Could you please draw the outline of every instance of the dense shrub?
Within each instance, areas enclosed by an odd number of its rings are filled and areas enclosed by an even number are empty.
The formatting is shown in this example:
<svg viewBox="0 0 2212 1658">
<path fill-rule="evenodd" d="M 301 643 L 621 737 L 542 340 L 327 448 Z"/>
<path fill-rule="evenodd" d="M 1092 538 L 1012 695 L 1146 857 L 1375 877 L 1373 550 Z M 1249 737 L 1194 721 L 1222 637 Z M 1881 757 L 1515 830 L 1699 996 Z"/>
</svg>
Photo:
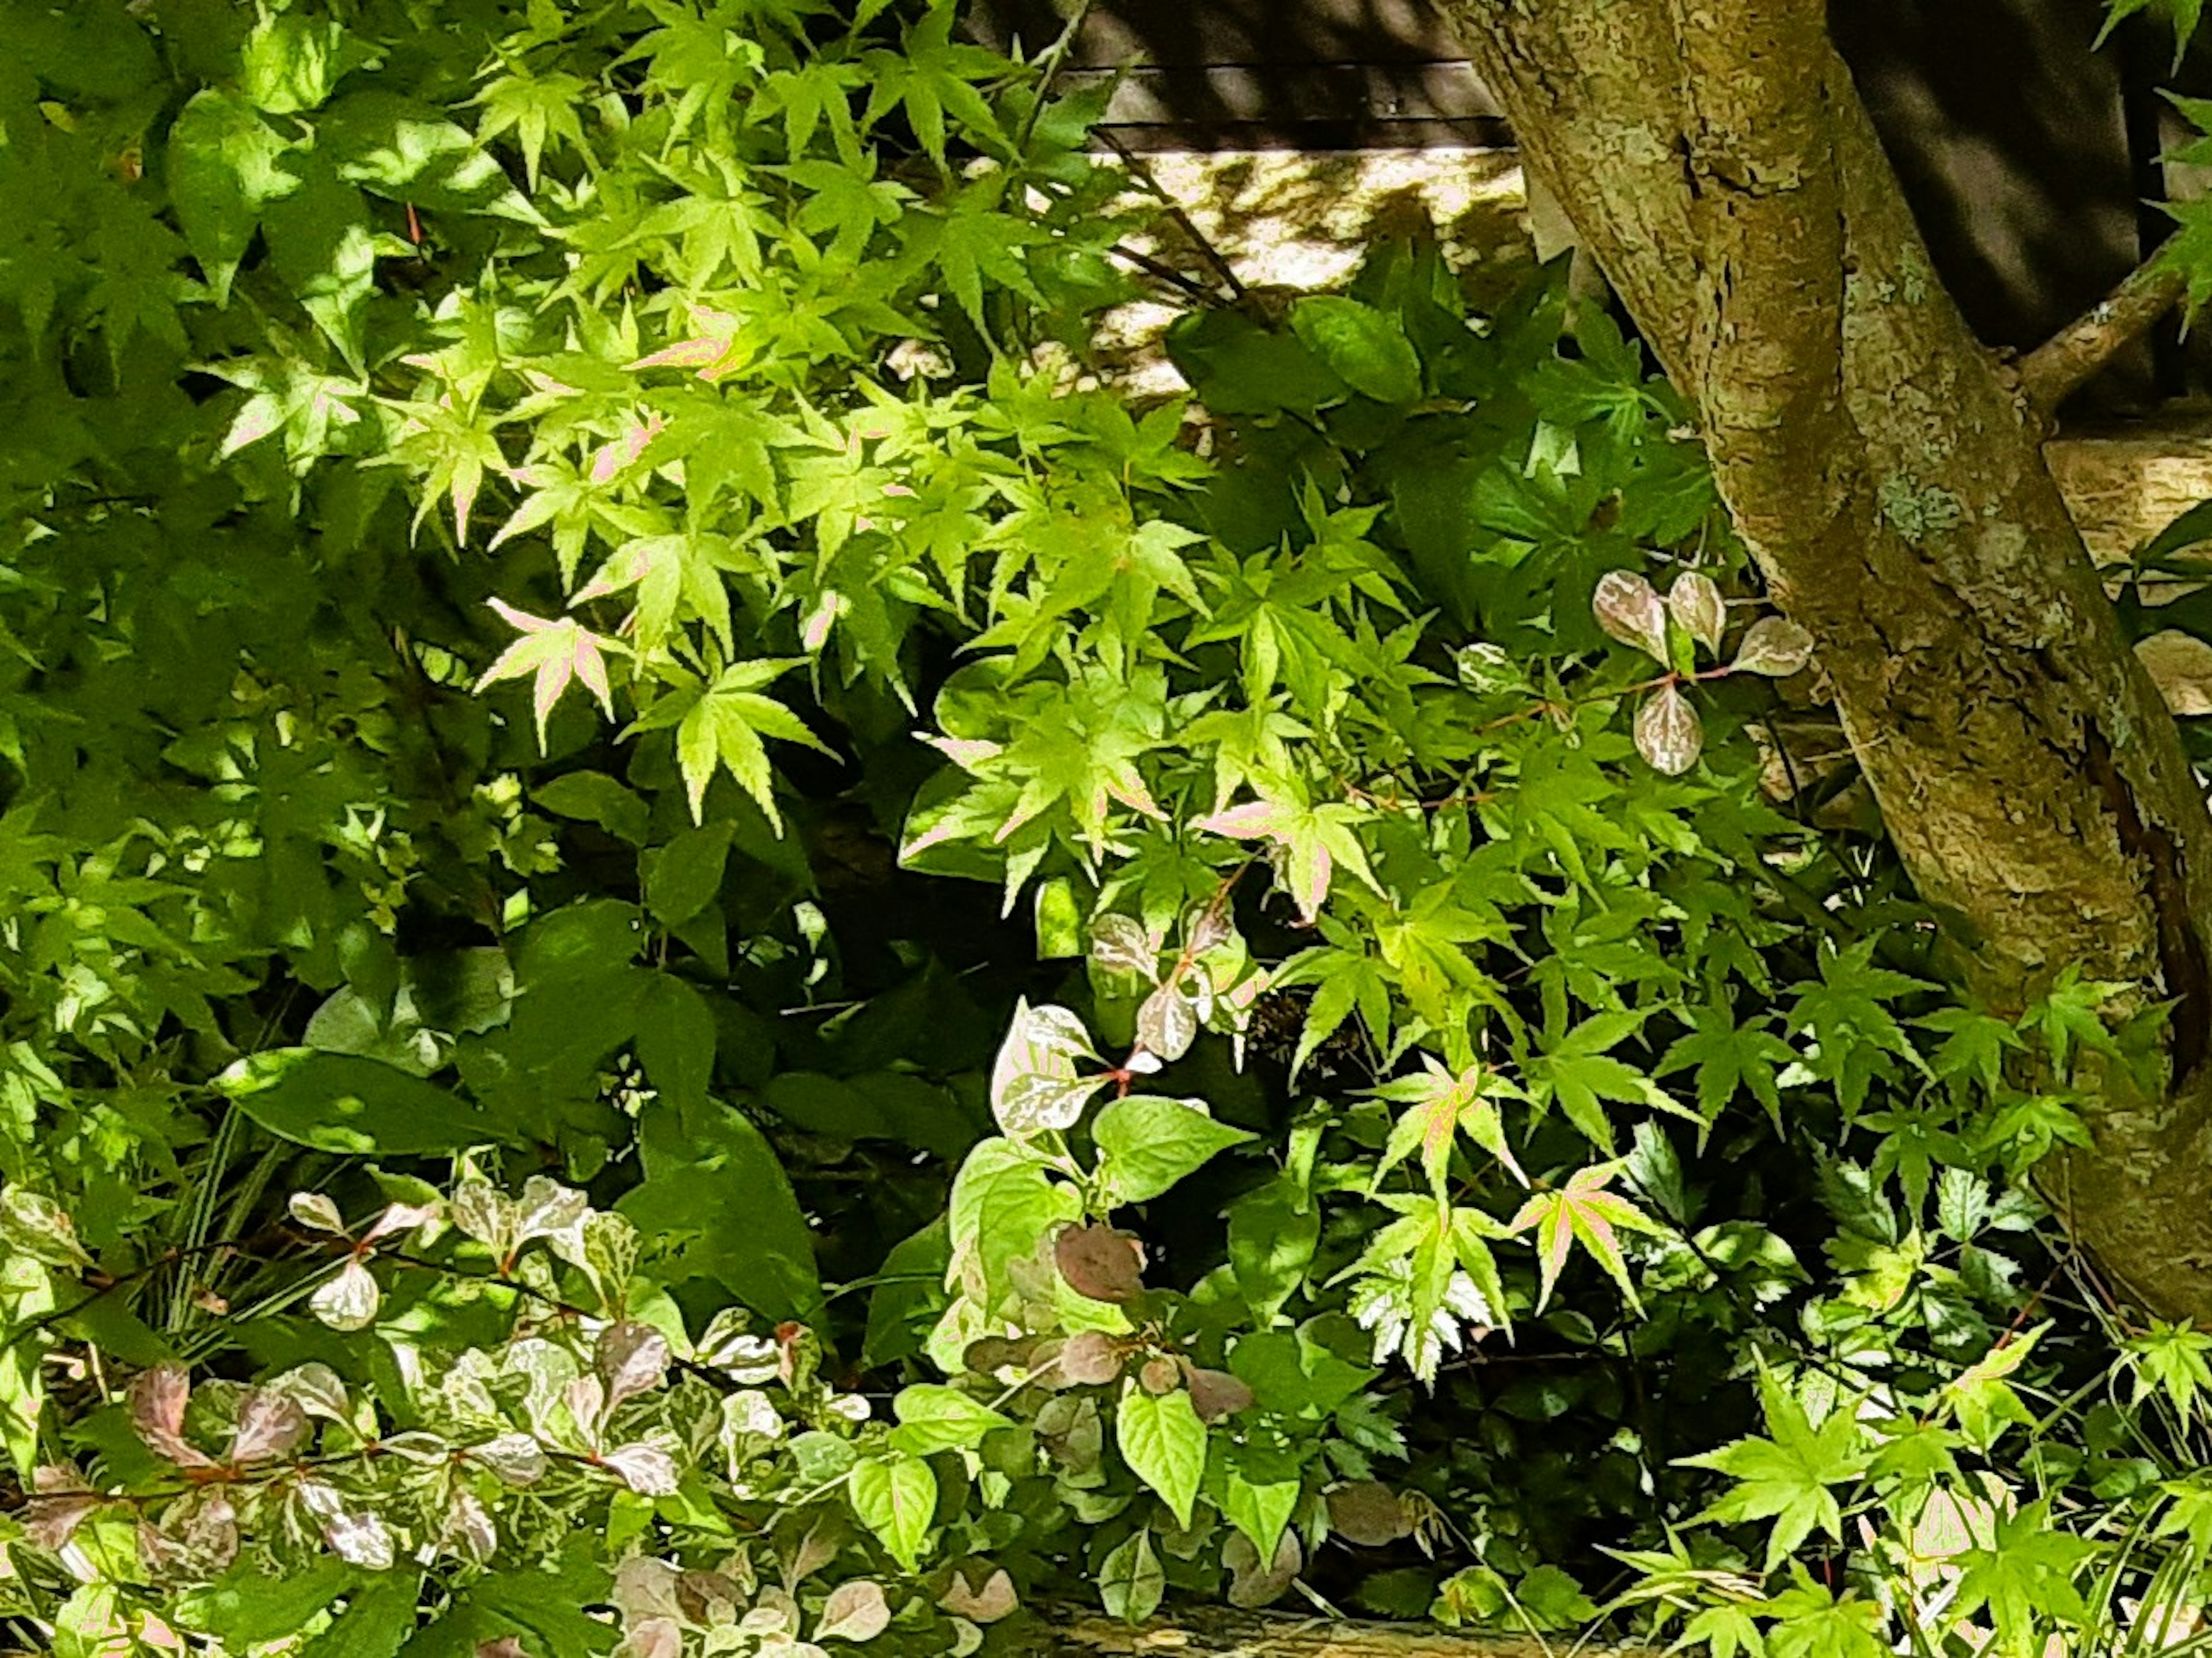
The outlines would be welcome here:
<svg viewBox="0 0 2212 1658">
<path fill-rule="evenodd" d="M 2134 1038 L 2075 977 L 2014 1018 L 1974 1011 L 1833 763 L 1801 749 L 1820 700 L 1805 636 L 1763 609 L 1679 403 L 1614 324 L 1547 276 L 1500 315 L 1474 318 L 1435 246 L 1382 246 L 1347 295 L 1192 305 L 1168 344 L 1198 403 L 1140 409 L 1084 375 L 1097 317 L 1126 297 L 1139 193 L 1084 150 L 1097 100 L 1049 96 L 1048 71 L 963 46 L 950 7 L 730 0 L 13 3 L 0 75 L 0 398 L 7 404 L 0 1157 L 0 1426 L 16 1487 L 0 1503 L 0 1606 L 59 1650 L 297 1642 L 325 1655 L 787 1653 L 866 1640 L 920 1654 L 1034 1642 L 1030 1607 L 1057 1595 L 1141 1618 L 1174 1590 L 1546 1631 L 1596 1615 L 1788 1653 L 2041 1646 L 2137 1605 L 2189 1605 L 2212 1537 L 2191 1461 L 2206 1339 L 2117 1326 L 2080 1301 L 2021 1177 L 2069 1138 L 2076 1063 L 2125 1064 Z"/>
</svg>

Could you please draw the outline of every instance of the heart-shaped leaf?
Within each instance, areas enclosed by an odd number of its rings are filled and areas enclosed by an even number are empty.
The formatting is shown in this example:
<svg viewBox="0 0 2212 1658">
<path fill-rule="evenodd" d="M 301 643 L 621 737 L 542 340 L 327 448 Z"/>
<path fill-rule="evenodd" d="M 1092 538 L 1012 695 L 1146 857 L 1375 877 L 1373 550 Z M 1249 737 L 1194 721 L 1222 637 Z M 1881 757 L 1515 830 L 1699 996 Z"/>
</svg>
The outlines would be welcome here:
<svg viewBox="0 0 2212 1658">
<path fill-rule="evenodd" d="M 1702 750 L 1702 727 L 1695 708 L 1676 687 L 1671 684 L 1662 687 L 1646 700 L 1635 718 L 1634 738 L 1638 750 L 1651 766 L 1668 775 L 1679 775 L 1694 764 Z"/>
<path fill-rule="evenodd" d="M 1725 625 L 1725 605 L 1718 587 L 1707 575 L 1691 570 L 1678 576 L 1667 595 L 1668 610 L 1684 630 L 1716 656 L 1719 653 Z"/>
<path fill-rule="evenodd" d="M 1593 596 L 1593 612 L 1601 628 L 1612 638 L 1644 652 L 1662 663 L 1667 659 L 1667 607 L 1651 585 L 1640 575 L 1614 570 L 1600 578 Z"/>
<path fill-rule="evenodd" d="M 1743 636 L 1731 666 L 1733 671 L 1753 672 L 1773 677 L 1786 677 L 1801 671 L 1809 660 L 1815 644 L 1812 635 L 1805 629 L 1783 617 L 1769 616 L 1756 621 Z"/>
</svg>

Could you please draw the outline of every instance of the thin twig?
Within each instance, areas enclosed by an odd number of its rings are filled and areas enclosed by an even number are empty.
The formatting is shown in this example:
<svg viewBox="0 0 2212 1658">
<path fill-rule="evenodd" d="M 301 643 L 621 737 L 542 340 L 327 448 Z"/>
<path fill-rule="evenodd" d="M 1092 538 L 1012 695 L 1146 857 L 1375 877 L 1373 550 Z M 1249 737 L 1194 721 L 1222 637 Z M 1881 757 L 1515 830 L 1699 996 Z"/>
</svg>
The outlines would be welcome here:
<svg viewBox="0 0 2212 1658">
<path fill-rule="evenodd" d="M 1093 0 L 1079 0 L 1058 37 L 1038 60 L 1040 70 L 1031 103 L 1018 132 L 1014 147 L 1017 155 L 1025 154 L 1054 83 L 1078 34 L 1086 20 Z"/>
<path fill-rule="evenodd" d="M 1207 304 L 1217 303 L 1218 296 L 1202 283 L 1165 264 L 1122 244 L 1116 244 L 1107 251 L 1110 255 L 1122 258 L 1158 280 L 1169 284 L 1188 296 Z"/>
<path fill-rule="evenodd" d="M 1221 278 L 1238 304 L 1248 304 L 1251 296 L 1224 255 L 1193 222 L 1180 202 L 1162 186 L 1149 167 L 1138 158 L 1118 137 L 1103 127 L 1097 130 L 1097 136 L 1111 149 L 1136 180 L 1159 201 L 1168 216 Z"/>
<path fill-rule="evenodd" d="M 2033 409 L 2047 416 L 2130 344 L 2170 312 L 2187 295 L 2188 281 L 2185 273 L 2163 253 L 2152 255 L 2087 313 L 2023 358 L 2017 369 L 2021 386 Z"/>
</svg>

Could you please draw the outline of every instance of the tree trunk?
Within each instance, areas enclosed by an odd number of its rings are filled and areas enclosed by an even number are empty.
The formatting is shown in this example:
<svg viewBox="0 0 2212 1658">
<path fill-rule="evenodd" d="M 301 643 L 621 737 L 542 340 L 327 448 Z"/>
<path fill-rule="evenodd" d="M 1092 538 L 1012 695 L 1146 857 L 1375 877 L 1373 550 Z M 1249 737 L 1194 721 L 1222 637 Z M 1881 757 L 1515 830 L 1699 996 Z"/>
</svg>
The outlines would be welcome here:
<svg viewBox="0 0 2212 1658">
<path fill-rule="evenodd" d="M 2112 1066 L 2090 1108 L 2097 1149 L 2069 1157 L 2049 1184 L 2063 1219 L 2135 1298 L 2163 1315 L 2212 1318 L 2212 1096 L 2203 1064 L 2212 995 L 2204 917 L 2212 916 L 2212 823 L 2169 715 L 2125 641 L 2041 455 L 2047 427 L 2005 367 L 1974 339 L 1941 285 L 1847 72 L 1826 41 L 1824 0 L 1439 0 L 1509 114 L 1526 165 L 1559 197 L 1668 372 L 1698 410 L 1723 496 L 1780 607 L 1813 632 L 1845 728 L 1905 864 L 1945 926 L 1973 987 L 2000 1011 L 2022 1008 L 2065 966 L 2128 986 L 2136 1005 L 2172 1000 L 2165 1082 L 2146 1091 Z"/>
</svg>

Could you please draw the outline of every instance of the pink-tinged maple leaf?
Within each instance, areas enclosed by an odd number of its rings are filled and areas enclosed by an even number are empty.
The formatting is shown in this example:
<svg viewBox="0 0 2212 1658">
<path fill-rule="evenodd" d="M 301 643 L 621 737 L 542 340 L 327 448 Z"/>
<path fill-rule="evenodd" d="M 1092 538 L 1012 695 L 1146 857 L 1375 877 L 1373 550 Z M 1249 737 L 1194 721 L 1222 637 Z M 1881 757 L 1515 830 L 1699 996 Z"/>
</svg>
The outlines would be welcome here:
<svg viewBox="0 0 2212 1658">
<path fill-rule="evenodd" d="M 986 739 L 966 739 L 926 734 L 922 740 L 937 749 L 955 764 L 972 774 L 984 763 L 1003 752 L 1003 745 Z"/>
<path fill-rule="evenodd" d="M 1255 801 L 1235 806 L 1195 821 L 1194 826 L 1200 830 L 1232 838 L 1282 838 L 1287 827 L 1282 810 L 1276 805 L 1264 801 Z"/>
<path fill-rule="evenodd" d="M 495 598 L 489 601 L 493 609 L 524 635 L 503 653 L 477 682 L 477 690 L 502 680 L 533 676 L 533 703 L 541 752 L 545 749 L 547 725 L 552 708 L 572 680 L 580 680 L 612 717 L 611 691 L 602 649 L 607 642 L 572 619 L 548 619 L 530 615 Z"/>
<path fill-rule="evenodd" d="M 1662 1229 L 1627 1200 L 1606 1187 L 1621 1164 L 1617 1161 L 1583 1169 L 1571 1175 L 1563 1188 L 1534 1195 L 1525 1203 L 1509 1226 L 1513 1234 L 1536 1229 L 1540 1272 L 1539 1312 L 1544 1308 L 1574 1245 L 1578 1242 L 1617 1284 L 1633 1309 L 1641 1307 L 1625 1260 L 1619 1236 L 1621 1231 L 1660 1232 Z"/>
<path fill-rule="evenodd" d="M 627 366 L 631 371 L 665 367 L 690 367 L 697 371 L 699 378 L 711 381 L 717 378 L 720 364 L 731 354 L 738 325 L 737 317 L 703 309 L 693 312 L 693 323 L 703 331 L 696 337 L 676 342 Z"/>
<path fill-rule="evenodd" d="M 1107 794 L 1118 803 L 1142 815 L 1164 821 L 1166 815 L 1152 799 L 1136 768 L 1126 762 L 1119 762 L 1108 767 L 1104 787 Z"/>
<path fill-rule="evenodd" d="M 637 460 L 652 441 L 665 428 L 665 420 L 657 411 L 642 422 L 632 422 L 622 434 L 594 452 L 588 473 L 592 484 L 605 484 L 624 468 Z"/>
<path fill-rule="evenodd" d="M 1334 871 L 1334 859 L 1328 847 L 1316 842 L 1308 846 L 1291 846 L 1288 876 L 1293 901 L 1302 920 L 1310 926 L 1316 920 L 1328 894 Z"/>
<path fill-rule="evenodd" d="M 593 599 L 606 597 L 642 580 L 652 568 L 653 544 L 648 539 L 632 542 L 611 554 L 592 580 L 568 601 L 571 608 Z"/>
</svg>

